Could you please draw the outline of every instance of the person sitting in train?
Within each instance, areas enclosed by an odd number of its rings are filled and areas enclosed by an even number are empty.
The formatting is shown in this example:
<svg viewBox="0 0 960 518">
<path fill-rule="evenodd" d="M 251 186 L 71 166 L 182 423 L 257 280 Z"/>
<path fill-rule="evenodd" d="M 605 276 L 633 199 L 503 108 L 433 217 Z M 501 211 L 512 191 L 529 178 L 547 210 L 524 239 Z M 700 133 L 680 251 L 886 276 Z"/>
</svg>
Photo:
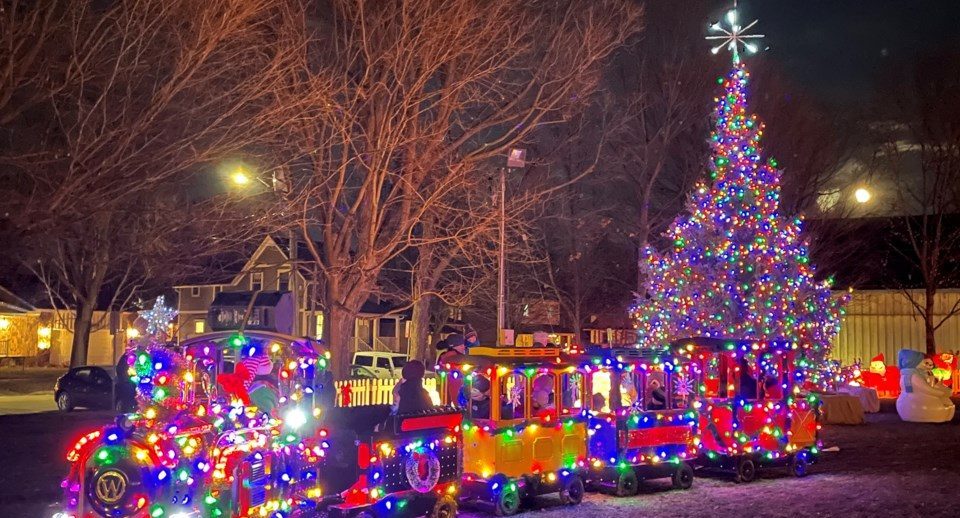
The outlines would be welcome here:
<svg viewBox="0 0 960 518">
<path fill-rule="evenodd" d="M 774 377 L 766 377 L 764 380 L 764 397 L 767 399 L 774 399 L 778 400 L 783 398 L 783 392 L 782 387 L 778 379 Z"/>
<path fill-rule="evenodd" d="M 490 419 L 490 381 L 483 376 L 477 374 L 474 379 L 470 393 L 469 401 L 471 410 L 472 417 L 476 419 Z"/>
<path fill-rule="evenodd" d="M 740 390 L 739 395 L 745 400 L 753 400 L 757 399 L 758 385 L 757 379 L 753 376 L 752 371 L 746 359 L 742 358 L 741 357 L 739 370 L 740 378 Z"/>
<path fill-rule="evenodd" d="M 592 406 L 591 408 L 594 412 L 598 412 L 605 411 L 606 403 L 606 398 L 600 393 L 598 392 L 593 394 L 591 401 Z"/>
<path fill-rule="evenodd" d="M 541 375 L 534 379 L 533 388 L 531 396 L 531 401 L 532 407 L 535 412 L 548 412 L 554 410 L 553 395 L 553 377 L 550 375 Z"/>
<path fill-rule="evenodd" d="M 652 379 L 648 385 L 647 392 L 649 395 L 648 410 L 661 410 L 665 409 L 667 405 L 666 394 L 664 389 L 660 381 L 656 379 Z"/>
<path fill-rule="evenodd" d="M 421 412 L 434 406 L 429 394 L 423 386 L 423 377 L 426 369 L 420 360 L 411 360 L 404 365 L 401 372 L 402 378 L 395 388 L 394 393 L 396 408 L 396 414 L 408 414 Z"/>
</svg>

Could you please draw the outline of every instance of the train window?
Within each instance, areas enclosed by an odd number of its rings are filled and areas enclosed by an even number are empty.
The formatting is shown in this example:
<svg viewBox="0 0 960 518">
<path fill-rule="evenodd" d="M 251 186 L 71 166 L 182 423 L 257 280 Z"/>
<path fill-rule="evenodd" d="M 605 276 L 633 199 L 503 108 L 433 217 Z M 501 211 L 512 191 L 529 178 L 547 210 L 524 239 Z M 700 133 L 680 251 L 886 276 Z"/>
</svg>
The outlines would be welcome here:
<svg viewBox="0 0 960 518">
<path fill-rule="evenodd" d="M 591 389 L 592 393 L 590 401 L 590 409 L 595 412 L 610 412 L 610 396 L 612 377 L 610 371 L 602 370 L 593 373 L 591 377 Z"/>
<path fill-rule="evenodd" d="M 668 395 L 666 387 L 666 375 L 662 372 L 652 372 L 647 375 L 644 400 L 644 410 L 663 410 L 667 408 L 668 402 Z"/>
<path fill-rule="evenodd" d="M 640 380 L 640 374 L 637 372 L 625 372 L 621 372 L 620 387 L 621 407 L 630 407 L 638 403 L 639 399 L 639 392 L 638 387 L 643 387 L 638 383 Z"/>
<path fill-rule="evenodd" d="M 721 397 L 721 388 L 725 388 L 726 382 L 722 375 L 723 371 L 721 368 L 721 356 L 717 355 L 713 355 L 707 359 L 704 365 L 704 374 L 705 396 L 709 398 Z"/>
<path fill-rule="evenodd" d="M 670 381 L 672 389 L 671 407 L 675 409 L 684 409 L 689 407 L 696 394 L 697 388 L 697 376 L 690 371 L 682 369 L 672 373 Z"/>
<path fill-rule="evenodd" d="M 785 382 L 784 375 L 785 370 L 784 365 L 784 359 L 782 355 L 773 353 L 765 353 L 759 358 L 760 384 L 762 391 L 762 398 L 767 399 L 782 399 L 784 395 Z"/>
<path fill-rule="evenodd" d="M 758 381 L 756 375 L 755 362 L 751 362 L 745 357 L 741 356 L 737 362 L 737 366 L 735 370 L 737 374 L 738 385 L 737 395 L 745 400 L 756 400 L 758 396 Z"/>
<path fill-rule="evenodd" d="M 505 420 L 525 418 L 527 377 L 521 373 L 513 373 L 501 377 L 499 381 L 500 409 L 500 419 Z"/>
<path fill-rule="evenodd" d="M 561 375 L 561 410 L 563 414 L 575 414 L 580 413 L 583 407 L 584 377 L 582 373 L 576 372 L 571 373 L 565 373 Z"/>
<path fill-rule="evenodd" d="M 545 373 L 534 376 L 531 393 L 531 414 L 537 416 L 542 416 L 548 414 L 554 414 L 556 409 L 556 396 L 554 388 L 555 376 L 553 373 Z"/>
<path fill-rule="evenodd" d="M 472 379 L 472 383 L 465 386 L 464 390 L 469 390 L 469 402 L 468 406 L 470 417 L 474 419 L 490 419 L 491 415 L 490 411 L 491 405 L 491 385 L 489 379 L 485 376 L 481 374 L 475 374 Z"/>
</svg>

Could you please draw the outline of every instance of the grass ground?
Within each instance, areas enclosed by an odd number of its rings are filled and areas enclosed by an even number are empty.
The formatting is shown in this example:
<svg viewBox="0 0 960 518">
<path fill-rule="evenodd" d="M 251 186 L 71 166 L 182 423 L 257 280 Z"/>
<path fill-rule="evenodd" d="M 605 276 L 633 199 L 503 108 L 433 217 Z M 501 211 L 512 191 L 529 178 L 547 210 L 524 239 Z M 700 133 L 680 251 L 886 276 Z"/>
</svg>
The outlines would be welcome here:
<svg viewBox="0 0 960 518">
<path fill-rule="evenodd" d="M 0 367 L 0 395 L 12 395 L 29 394 L 41 392 L 52 392 L 57 378 L 61 376 L 66 372 L 66 368 L 36 367 Z"/>
<path fill-rule="evenodd" d="M 527 515 L 539 518 L 574 518 L 610 516 L 660 516 L 672 518 L 711 516 L 738 517 L 833 517 L 854 518 L 880 516 L 913 517 L 957 517 L 957 492 L 960 482 L 960 417 L 947 424 L 913 424 L 900 421 L 890 401 L 886 401 L 880 414 L 869 415 L 866 426 L 826 426 L 821 434 L 826 446 L 839 446 L 840 452 L 824 453 L 820 462 L 810 468 L 811 475 L 800 480 L 787 476 L 782 468 L 761 471 L 761 480 L 747 485 L 734 484 L 728 477 L 698 478 L 690 491 L 668 490 L 668 480 L 648 482 L 640 496 L 622 499 L 601 495 L 590 495 L 579 507 L 562 507 L 554 497 L 540 497 Z M 0 517 L 32 518 L 52 516 L 60 494 L 59 482 L 68 470 L 64 452 L 84 432 L 111 419 L 110 413 L 81 411 L 68 414 L 54 412 L 17 416 L 0 416 L 0 501 Z M 488 516 L 464 509 L 464 516 Z"/>
</svg>

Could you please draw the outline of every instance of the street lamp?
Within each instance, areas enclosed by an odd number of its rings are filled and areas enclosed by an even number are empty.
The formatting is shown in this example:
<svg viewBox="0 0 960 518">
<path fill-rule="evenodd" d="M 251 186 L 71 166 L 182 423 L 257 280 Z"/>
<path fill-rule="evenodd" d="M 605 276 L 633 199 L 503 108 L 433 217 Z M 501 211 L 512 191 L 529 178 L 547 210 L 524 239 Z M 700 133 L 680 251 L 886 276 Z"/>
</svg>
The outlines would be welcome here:
<svg viewBox="0 0 960 518">
<path fill-rule="evenodd" d="M 864 187 L 860 187 L 855 190 L 854 194 L 854 198 L 857 203 L 864 204 L 870 201 L 872 194 L 868 189 Z"/>
<path fill-rule="evenodd" d="M 294 312 L 293 322 L 294 326 L 293 331 L 294 335 L 300 335 L 302 329 L 300 314 L 301 302 L 298 278 L 298 240 L 295 229 L 291 227 L 288 231 L 289 241 L 289 259 L 291 264 L 290 279 L 290 290 L 293 296 Z M 256 174 L 250 174 L 248 167 L 241 163 L 233 166 L 228 176 L 231 183 L 235 186 L 241 188 L 246 188 L 255 180 L 278 195 L 286 194 L 288 190 L 285 184 L 275 171 L 272 175 L 269 183 Z"/>
<path fill-rule="evenodd" d="M 498 304 L 497 327 L 497 346 L 503 345 L 506 325 L 506 275 L 505 252 L 505 236 L 506 232 L 505 209 L 506 169 L 524 168 L 526 159 L 526 149 L 513 148 L 509 151 L 506 167 L 500 167 L 499 184 L 499 243 L 498 266 Z"/>
</svg>

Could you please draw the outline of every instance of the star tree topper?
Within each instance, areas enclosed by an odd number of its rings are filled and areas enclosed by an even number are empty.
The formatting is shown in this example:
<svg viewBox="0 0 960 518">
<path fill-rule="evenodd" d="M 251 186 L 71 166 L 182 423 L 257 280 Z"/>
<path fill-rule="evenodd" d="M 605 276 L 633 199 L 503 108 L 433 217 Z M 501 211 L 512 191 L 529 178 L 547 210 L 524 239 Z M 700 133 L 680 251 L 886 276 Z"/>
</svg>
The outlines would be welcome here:
<svg viewBox="0 0 960 518">
<path fill-rule="evenodd" d="M 708 30 L 723 33 L 706 36 L 706 40 L 722 40 L 719 45 L 711 49 L 712 54 L 716 54 L 725 47 L 732 52 L 734 64 L 740 62 L 740 47 L 750 54 L 756 53 L 759 49 L 757 45 L 749 40 L 758 40 L 763 38 L 764 34 L 749 34 L 749 30 L 757 24 L 759 20 L 755 20 L 744 26 L 740 25 L 737 12 L 737 4 L 735 0 L 733 9 L 727 12 L 724 19 L 711 25 Z M 728 27 L 723 26 L 725 20 Z"/>
<path fill-rule="evenodd" d="M 152 309 L 139 312 L 139 316 L 147 322 L 145 331 L 150 335 L 156 335 L 161 332 L 166 332 L 170 324 L 177 315 L 177 311 L 170 307 L 165 306 L 165 299 L 163 295 L 159 295 L 156 299 Z"/>
</svg>

